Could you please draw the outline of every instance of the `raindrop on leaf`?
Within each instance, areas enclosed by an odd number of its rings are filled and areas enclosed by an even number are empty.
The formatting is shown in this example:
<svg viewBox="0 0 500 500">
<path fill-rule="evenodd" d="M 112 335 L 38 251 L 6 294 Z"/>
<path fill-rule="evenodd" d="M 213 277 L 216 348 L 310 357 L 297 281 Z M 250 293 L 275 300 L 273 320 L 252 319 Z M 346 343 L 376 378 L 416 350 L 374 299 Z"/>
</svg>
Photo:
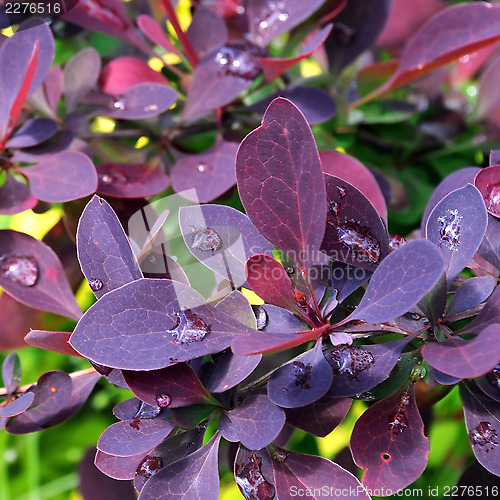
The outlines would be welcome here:
<svg viewBox="0 0 500 500">
<path fill-rule="evenodd" d="M 169 406 L 171 399 L 169 395 L 165 393 L 161 393 L 157 395 L 156 396 L 157 407 L 162 408 Z"/>
<path fill-rule="evenodd" d="M 363 371 L 369 368 L 374 362 L 373 355 L 368 351 L 362 347 L 358 346 L 342 346 L 332 351 L 327 355 L 327 359 L 335 372 L 342 375 L 347 374 L 354 379 Z"/>
<path fill-rule="evenodd" d="M 222 246 L 222 240 L 219 234 L 213 229 L 206 227 L 208 228 L 201 229 L 196 232 L 193 237 L 191 246 L 195 249 L 198 249 L 202 251 L 215 251 L 219 250 Z"/>
<path fill-rule="evenodd" d="M 439 231 L 441 239 L 450 250 L 454 251 L 458 251 L 458 246 L 460 243 L 460 239 L 461 221 L 463 218 L 459 213 L 457 209 L 451 210 L 447 209 L 446 214 L 438 218 L 441 227 Z"/>
<path fill-rule="evenodd" d="M 473 446 L 478 446 L 486 452 L 488 452 L 493 449 L 498 445 L 498 435 L 496 429 L 493 429 L 489 422 L 480 422 L 477 427 L 470 431 L 469 434 L 470 441 Z"/>
<path fill-rule="evenodd" d="M 2 276 L 13 282 L 26 287 L 30 287 L 35 285 L 38 279 L 39 269 L 37 261 L 33 257 L 21 256 L 4 256 L 0 258 L 0 272 Z"/>
<path fill-rule="evenodd" d="M 207 324 L 193 312 L 189 309 L 179 311 L 176 313 L 177 319 L 177 323 L 174 329 L 168 332 L 175 337 L 174 342 L 181 344 L 187 344 L 202 341 L 212 328 Z"/>
<path fill-rule="evenodd" d="M 96 278 L 90 278 L 88 281 L 88 282 L 90 286 L 93 291 L 98 291 L 102 289 L 104 285 L 103 286 L 103 282 L 100 279 Z"/>
<path fill-rule="evenodd" d="M 275 489 L 273 485 L 266 481 L 261 471 L 262 459 L 252 452 L 247 463 L 240 467 L 237 463 L 235 466 L 235 480 L 241 492 L 246 500 L 272 500 L 275 495 Z"/>
<path fill-rule="evenodd" d="M 496 213 L 500 213 L 500 184 L 493 184 L 488 186 L 486 195 L 485 199 L 486 207 L 487 209 Z"/>
<path fill-rule="evenodd" d="M 147 455 L 146 456 L 139 465 L 137 469 L 136 474 L 141 476 L 150 477 L 160 470 L 162 466 L 162 462 L 160 457 L 154 457 Z"/>
</svg>

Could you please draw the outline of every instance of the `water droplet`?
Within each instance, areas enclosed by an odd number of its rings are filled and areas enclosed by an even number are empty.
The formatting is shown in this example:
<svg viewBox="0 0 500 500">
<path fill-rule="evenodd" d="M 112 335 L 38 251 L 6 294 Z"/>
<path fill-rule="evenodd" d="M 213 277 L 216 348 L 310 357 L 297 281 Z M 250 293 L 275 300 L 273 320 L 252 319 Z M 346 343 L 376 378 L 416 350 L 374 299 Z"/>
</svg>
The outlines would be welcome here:
<svg viewBox="0 0 500 500">
<path fill-rule="evenodd" d="M 377 398 L 369 391 L 365 391 L 365 392 L 354 395 L 353 398 L 354 399 L 366 401 L 373 401 Z"/>
<path fill-rule="evenodd" d="M 258 61 L 258 59 L 264 55 L 261 49 L 253 45 L 246 41 L 231 42 L 219 48 L 215 56 L 215 61 L 218 65 L 222 73 L 248 80 L 254 80 L 260 73 L 262 69 Z"/>
<path fill-rule="evenodd" d="M 139 407 L 133 419 L 153 419 L 159 415 L 161 411 L 161 408 L 157 406 L 152 406 L 140 401 Z"/>
<path fill-rule="evenodd" d="M 133 419 L 129 424 L 130 427 L 139 431 L 140 429 L 140 420 L 138 419 Z"/>
<path fill-rule="evenodd" d="M 26 287 L 30 287 L 35 285 L 38 279 L 39 269 L 37 261 L 33 257 L 23 256 L 2 256 L 0 259 L 0 274 L 11 281 Z"/>
<path fill-rule="evenodd" d="M 267 29 L 268 25 L 269 24 L 265 21 L 263 21 L 259 23 L 259 27 L 262 31 L 263 30 Z"/>
<path fill-rule="evenodd" d="M 404 315 L 406 318 L 406 316 L 413 321 L 420 321 L 423 317 L 423 316 L 415 312 L 409 312 Z"/>
<path fill-rule="evenodd" d="M 488 452 L 495 448 L 498 444 L 498 435 L 496 429 L 493 429 L 489 422 L 480 422 L 478 426 L 469 432 L 470 441 L 473 446 L 479 446 L 482 451 Z"/>
<path fill-rule="evenodd" d="M 215 251 L 219 250 L 222 246 L 222 240 L 219 234 L 213 229 L 206 227 L 208 228 L 201 229 L 196 232 L 193 237 L 191 246 L 195 249 L 198 249 L 202 251 Z"/>
<path fill-rule="evenodd" d="M 163 408 L 169 406 L 171 399 L 169 395 L 165 393 L 161 393 L 157 395 L 156 396 L 157 407 Z"/>
<path fill-rule="evenodd" d="M 458 251 L 458 246 L 460 243 L 460 239 L 461 221 L 463 218 L 459 213 L 457 209 L 451 210 L 448 209 L 445 214 L 438 218 L 440 226 L 439 234 L 442 241 L 451 251 Z"/>
<path fill-rule="evenodd" d="M 161 469 L 162 465 L 161 457 L 154 457 L 147 455 L 143 460 L 142 460 L 137 469 L 136 474 L 144 476 L 148 478 L 152 476 Z"/>
<path fill-rule="evenodd" d="M 103 282 L 100 279 L 96 278 L 90 278 L 88 281 L 88 282 L 90 286 L 93 291 L 98 291 L 102 289 L 104 285 L 103 286 Z"/>
<path fill-rule="evenodd" d="M 292 266 L 287 266 L 286 269 L 286 273 L 289 275 L 293 275 L 295 272 L 295 268 Z"/>
<path fill-rule="evenodd" d="M 182 310 L 176 313 L 177 319 L 177 324 L 173 330 L 167 331 L 175 338 L 174 342 L 181 344 L 187 344 L 202 341 L 212 328 L 207 324 L 193 312 L 189 309 L 185 310 Z"/>
<path fill-rule="evenodd" d="M 272 455 L 274 460 L 279 463 L 283 463 L 285 461 L 289 454 L 290 453 L 283 449 L 276 449 Z"/>
<path fill-rule="evenodd" d="M 235 480 L 241 492 L 246 500 L 272 500 L 275 495 L 275 489 L 273 485 L 266 481 L 261 471 L 262 459 L 254 453 L 252 453 L 249 458 L 247 463 L 241 465 L 237 464 L 235 466 Z"/>
<path fill-rule="evenodd" d="M 337 186 L 337 189 L 339 193 L 340 197 L 340 198 L 344 198 L 346 194 L 346 190 L 347 191 L 345 186 Z"/>
<path fill-rule="evenodd" d="M 112 184 L 113 180 L 112 176 L 111 176 L 107 174 L 102 174 L 100 177 L 100 179 L 103 183 L 108 185 Z"/>
<path fill-rule="evenodd" d="M 490 372 L 486 374 L 486 377 L 489 382 L 495 389 L 500 391 L 500 365 L 496 367 Z"/>
<path fill-rule="evenodd" d="M 331 214 L 336 217 L 337 216 L 339 211 L 340 205 L 338 202 L 328 200 L 328 208 Z"/>
<path fill-rule="evenodd" d="M 487 193 L 485 199 L 487 209 L 496 213 L 500 213 L 500 184 L 492 184 L 494 185 L 489 185 L 487 189 Z"/>
<path fill-rule="evenodd" d="M 312 364 L 305 364 L 299 361 L 294 361 L 293 363 L 295 379 L 295 385 L 300 386 L 302 390 L 309 389 L 311 387 L 308 383 L 312 373 Z"/>
<path fill-rule="evenodd" d="M 375 263 L 379 261 L 381 252 L 380 245 L 369 229 L 357 223 L 351 219 L 342 223 L 338 221 L 333 222 L 329 221 L 329 225 L 335 229 L 338 241 L 344 245 L 356 260 L 366 262 Z"/>
<path fill-rule="evenodd" d="M 389 240 L 389 245 L 391 249 L 391 250 L 395 250 L 400 247 L 407 243 L 407 240 L 401 236 L 397 235 L 390 235 Z"/>
<path fill-rule="evenodd" d="M 287 20 L 289 16 L 288 15 L 287 13 L 280 13 L 280 15 L 278 17 L 279 21 L 283 22 Z"/>
<path fill-rule="evenodd" d="M 409 426 L 409 422 L 404 409 L 400 408 L 397 412 L 390 416 L 388 424 L 389 429 L 392 430 L 393 435 L 397 435 L 401 433 L 406 430 Z"/>
<path fill-rule="evenodd" d="M 389 453 L 384 453 L 380 456 L 382 456 L 383 460 L 388 461 L 390 461 L 392 457 L 391 456 Z"/>
<path fill-rule="evenodd" d="M 256 326 L 258 330 L 262 330 L 263 329 L 267 326 L 268 322 L 268 317 L 267 313 L 263 307 L 256 305 L 257 306 L 252 306 L 254 313 L 256 317 Z"/>
<path fill-rule="evenodd" d="M 198 172 L 203 173 L 207 172 L 209 170 L 209 166 L 205 163 L 204 162 L 200 162 L 197 166 L 197 168 Z"/>
<path fill-rule="evenodd" d="M 115 100 L 112 105 L 115 110 L 125 110 L 126 106 L 125 107 L 125 102 L 122 100 Z"/>
<path fill-rule="evenodd" d="M 333 371 L 342 375 L 347 374 L 352 379 L 356 379 L 361 372 L 369 368 L 375 362 L 372 354 L 361 346 L 342 346 L 332 351 L 327 355 L 327 359 L 332 367 Z"/>
</svg>

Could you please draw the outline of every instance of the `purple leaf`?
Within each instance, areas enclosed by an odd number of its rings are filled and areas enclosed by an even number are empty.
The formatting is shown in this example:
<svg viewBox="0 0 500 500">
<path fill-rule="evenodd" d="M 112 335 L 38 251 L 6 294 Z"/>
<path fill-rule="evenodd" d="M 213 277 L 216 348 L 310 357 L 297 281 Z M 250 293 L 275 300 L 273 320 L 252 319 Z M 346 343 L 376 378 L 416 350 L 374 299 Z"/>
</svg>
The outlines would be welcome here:
<svg viewBox="0 0 500 500">
<path fill-rule="evenodd" d="M 147 404 L 135 397 L 134 397 L 117 404 L 113 409 L 113 414 L 121 420 L 150 419 L 156 418 L 160 416 L 160 412 L 162 418 L 169 416 L 169 409 L 160 408 L 155 401 L 154 406 Z"/>
<path fill-rule="evenodd" d="M 27 410 L 32 404 L 35 397 L 34 392 L 27 392 L 22 394 L 19 398 L 15 399 L 5 406 L 0 406 L 0 418 L 12 417 L 20 414 Z"/>
<path fill-rule="evenodd" d="M 262 125 L 247 136 L 240 145 L 237 157 L 236 170 L 240 197 L 250 219 L 264 237 L 283 251 L 303 268 L 309 268 L 314 260 L 324 235 L 326 212 L 326 197 L 321 164 L 312 133 L 302 113 L 289 100 L 277 98 L 269 106 L 263 118 Z"/>
<path fill-rule="evenodd" d="M 165 33 L 164 29 L 151 17 L 145 14 L 141 14 L 137 19 L 137 24 L 145 36 L 154 44 L 164 48 L 168 52 L 172 52 L 179 55 L 179 53 L 175 46 L 172 44 Z"/>
<path fill-rule="evenodd" d="M 2 364 L 2 380 L 8 395 L 10 396 L 17 388 L 21 380 L 22 373 L 20 361 L 18 355 L 15 353 L 10 353 L 4 360 Z"/>
<path fill-rule="evenodd" d="M 446 275 L 443 273 L 436 284 L 430 292 L 423 297 L 421 301 L 419 301 L 418 306 L 434 328 L 436 326 L 446 307 L 447 295 L 447 284 Z"/>
<path fill-rule="evenodd" d="M 477 253 L 484 259 L 493 265 L 498 269 L 500 269 L 500 221 L 496 218 L 488 214 L 487 229 Z"/>
<path fill-rule="evenodd" d="M 308 327 L 289 311 L 269 304 L 263 304 L 265 305 L 255 306 L 259 312 L 263 311 L 263 320 L 264 318 L 263 326 L 258 328 L 258 329 L 268 333 L 276 332 L 299 333 L 308 332 Z"/>
<path fill-rule="evenodd" d="M 316 342 L 315 347 L 299 357 L 276 370 L 272 375 L 268 383 L 268 394 L 271 400 L 276 404 L 282 407 L 289 408 L 293 408 L 307 405 L 316 401 L 326 394 L 330 387 L 333 377 L 332 370 L 325 358 L 322 351 L 322 341 L 321 339 Z"/>
<path fill-rule="evenodd" d="M 436 368 L 431 368 L 430 370 L 434 379 L 438 384 L 447 385 L 453 385 L 459 382 L 460 382 L 461 378 L 454 377 L 435 369 Z"/>
<path fill-rule="evenodd" d="M 403 315 L 428 293 L 437 282 L 444 270 L 444 266 L 440 251 L 431 242 L 424 240 L 417 240 L 408 243 L 389 254 L 380 264 L 371 279 L 367 289 L 356 310 L 349 316 L 348 320 L 358 319 L 372 323 L 382 323 Z"/>
<path fill-rule="evenodd" d="M 98 196 L 94 196 L 84 209 L 78 225 L 77 236 L 77 253 L 81 268 L 96 297 L 100 298 L 106 293 L 134 280 L 140 279 L 142 275 L 127 237 L 115 213 L 108 203 Z"/>
<path fill-rule="evenodd" d="M 20 302 L 33 308 L 48 311 L 78 320 L 82 314 L 75 299 L 60 262 L 53 250 L 43 243 L 25 234 L 10 230 L 1 230 L 0 235 L 0 285 L 5 292 Z"/>
<path fill-rule="evenodd" d="M 467 382 L 463 382 L 460 386 L 460 391 L 462 399 L 466 427 L 474 454 L 479 463 L 489 471 L 497 476 L 500 475 L 500 449 L 499 444 L 500 422 L 500 408 L 498 402 L 492 400 L 484 395 L 473 383 Z"/>
<path fill-rule="evenodd" d="M 223 19 L 213 11 L 206 8 L 200 7 L 194 12 L 191 23 L 187 31 L 187 35 L 196 53 L 201 57 L 210 50 L 225 44 L 228 40 L 228 31 L 225 23 Z"/>
<path fill-rule="evenodd" d="M 321 47 L 325 41 L 332 29 L 332 24 L 329 24 L 311 35 L 309 40 L 302 47 L 298 55 L 288 58 L 276 58 L 264 57 L 259 59 L 259 62 L 263 69 L 266 80 L 271 81 L 280 76 L 296 65 L 302 60 L 309 57 Z"/>
<path fill-rule="evenodd" d="M 328 206 L 326 230 L 321 248 L 330 258 L 372 271 L 376 269 L 378 265 L 390 252 L 387 230 L 384 223 L 370 201 L 359 191 L 353 186 L 341 179 L 324 173 Z"/>
<path fill-rule="evenodd" d="M 328 394 L 337 397 L 353 396 L 364 392 L 374 387 L 388 376 L 398 361 L 402 350 L 416 335 L 405 337 L 397 341 L 364 346 L 350 346 L 342 345 L 337 347 L 325 355 L 333 370 L 333 382 Z"/>
<path fill-rule="evenodd" d="M 433 367 L 444 373 L 461 379 L 466 378 L 474 378 L 484 374 L 493 369 L 498 363 L 500 359 L 500 325 L 496 324 L 488 326 L 484 329 L 472 340 L 464 340 L 458 337 L 441 342 L 426 344 L 422 350 L 422 354 L 425 360 Z"/>
<path fill-rule="evenodd" d="M 475 318 L 464 328 L 459 333 L 478 333 L 490 326 L 498 323 L 498 319 L 500 315 L 500 287 L 497 287 L 485 304 L 483 308 Z"/>
<path fill-rule="evenodd" d="M 51 202 L 65 202 L 84 197 L 94 193 L 97 188 L 97 174 L 94 166 L 90 159 L 83 153 L 70 151 L 65 151 L 42 160 L 36 166 L 23 168 L 21 173 L 28 178 L 33 195 L 44 201 Z"/>
<path fill-rule="evenodd" d="M 6 148 L 22 148 L 35 146 L 49 139 L 54 136 L 58 129 L 58 125 L 55 121 L 48 118 L 35 118 L 23 124 L 12 136 L 6 144 Z"/>
<path fill-rule="evenodd" d="M 471 183 L 450 193 L 439 202 L 428 217 L 425 233 L 427 239 L 439 247 L 445 262 L 445 270 L 449 286 L 478 250 L 485 233 L 487 225 L 487 215 L 482 197 L 478 190 Z"/>
<path fill-rule="evenodd" d="M 0 186 L 0 215 L 12 215 L 32 208 L 37 204 L 37 200 L 31 193 L 30 189 L 24 184 L 16 180 L 11 174 L 7 173 L 5 180 L 2 186 Z"/>
<path fill-rule="evenodd" d="M 98 175 L 98 184 L 97 191 L 102 194 L 118 198 L 139 198 L 152 196 L 165 190 L 169 186 L 170 180 L 163 170 L 153 164 L 146 164 L 103 163 L 96 167 Z"/>
<path fill-rule="evenodd" d="M 285 450 L 277 449 L 273 455 L 272 465 L 274 470 L 275 486 L 278 500 L 290 499 L 290 491 L 307 491 L 311 493 L 309 497 L 318 500 L 324 498 L 325 488 L 329 496 L 334 498 L 330 492 L 353 491 L 357 500 L 370 500 L 369 494 L 362 487 L 357 478 L 345 469 L 327 459 L 317 456 L 301 454 Z M 344 496 L 335 494 L 337 498 Z"/>
<path fill-rule="evenodd" d="M 136 419 L 117 422 L 106 429 L 101 435 L 97 444 L 97 448 L 105 453 L 112 455 L 125 457 L 138 455 L 140 453 L 147 453 L 163 441 L 173 429 L 175 425 L 170 421 L 160 419 L 150 420 L 140 420 Z"/>
<path fill-rule="evenodd" d="M 245 282 L 244 266 L 248 258 L 255 254 L 261 254 L 272 255 L 271 246 L 258 232 L 246 215 L 231 207 L 219 205 L 196 206 L 182 207 L 179 213 L 179 220 L 181 232 L 185 243 L 191 253 L 206 266 L 232 282 L 236 286 L 242 286 Z"/>
<path fill-rule="evenodd" d="M 234 475 L 236 483 L 245 498 L 249 499 L 268 500 L 272 500 L 275 498 L 274 477 L 270 457 L 266 450 L 251 451 L 240 445 L 235 458 L 234 467 Z"/>
<path fill-rule="evenodd" d="M 74 133 L 67 131 L 60 131 L 53 137 L 51 141 L 43 143 L 37 146 L 16 151 L 11 159 L 13 163 L 18 162 L 37 163 L 43 160 L 47 160 L 57 154 L 66 151 L 70 146 L 74 138 Z"/>
<path fill-rule="evenodd" d="M 37 330 L 31 330 L 25 337 L 25 342 L 30 345 L 36 347 L 50 351 L 65 354 L 67 355 L 81 357 L 81 355 L 74 350 L 69 344 L 69 340 L 71 333 L 67 332 L 61 332 Z"/>
<path fill-rule="evenodd" d="M 347 414 L 352 402 L 351 398 L 338 398 L 327 393 L 327 394 L 320 399 L 308 405 L 302 407 L 286 409 L 286 422 L 307 432 L 316 436 L 325 437 L 339 425 Z"/>
<path fill-rule="evenodd" d="M 308 2 L 303 0 L 292 2 L 276 2 L 273 0 L 253 0 L 246 9 L 249 25 L 249 37 L 252 42 L 262 47 L 266 47 L 272 40 L 281 34 L 289 31 L 306 19 L 320 7 L 324 2 L 324 0 L 313 0 Z"/>
<path fill-rule="evenodd" d="M 330 267 L 331 281 L 332 282 L 327 285 L 337 290 L 337 300 L 341 302 L 362 285 L 372 276 L 372 272 L 362 268 L 349 265 L 342 262 L 333 261 Z"/>
<path fill-rule="evenodd" d="M 140 500 L 185 500 L 192 499 L 217 500 L 219 496 L 218 451 L 220 439 L 220 435 L 216 434 L 206 445 L 193 453 L 163 468 L 150 479 L 143 488 L 140 495 Z"/>
<path fill-rule="evenodd" d="M 186 120 L 194 120 L 202 117 L 215 109 L 229 104 L 244 91 L 248 89 L 262 70 L 258 61 L 262 54 L 261 50 L 245 41 L 236 41 L 221 46 L 207 53 L 195 70 L 192 79 L 182 117 Z"/>
<path fill-rule="evenodd" d="M 480 377 L 475 380 L 477 384 L 485 394 L 496 401 L 500 402 L 500 365 L 497 365 L 493 370 Z"/>
<path fill-rule="evenodd" d="M 98 114 L 106 116 L 113 119 L 132 120 L 144 119 L 156 116 L 166 111 L 176 102 L 178 95 L 177 91 L 167 85 L 156 83 L 141 83 L 128 89 L 111 101 L 109 106 L 98 111 Z"/>
<path fill-rule="evenodd" d="M 293 293 L 291 280 L 282 265 L 275 259 L 267 255 L 259 254 L 247 259 L 245 270 L 246 280 L 251 289 L 260 297 L 265 301 L 273 305 L 294 311 L 297 310 L 297 304 Z"/>
<path fill-rule="evenodd" d="M 285 414 L 283 410 L 277 406 L 265 395 L 254 394 L 247 397 L 240 406 L 233 410 L 222 414 L 219 421 L 219 429 L 224 438 L 230 441 L 239 441 L 247 448 L 253 450 L 258 450 L 270 444 L 279 434 L 285 422 Z"/>
<path fill-rule="evenodd" d="M 216 309 L 232 317 L 252 329 L 256 329 L 256 318 L 249 301 L 239 290 L 234 290 L 220 301 L 216 305 Z"/>
<path fill-rule="evenodd" d="M 165 367 L 178 361 L 185 361 L 201 356 L 221 351 L 229 346 L 234 337 L 253 332 L 237 321 L 208 305 L 198 293 L 184 284 L 164 279 L 143 279 L 132 282 L 106 294 L 85 313 L 72 335 L 70 341 L 71 345 L 80 353 L 97 363 L 116 368 L 135 370 L 152 370 Z"/>
<path fill-rule="evenodd" d="M 360 0 L 349 0 L 339 15 L 335 17 L 334 30 L 325 43 L 331 69 L 339 73 L 359 55 L 373 44 L 387 22 L 392 5 L 392 0 L 378 0 L 367 2 Z"/>
<path fill-rule="evenodd" d="M 366 470 L 363 480 L 363 486 L 372 491 L 379 488 L 389 489 L 395 491 L 406 487 L 419 477 L 423 472 L 427 464 L 427 459 L 430 447 L 428 439 L 423 435 L 423 423 L 415 401 L 415 392 L 413 384 L 406 392 L 399 392 L 374 404 L 359 418 L 354 427 L 351 439 L 351 451 L 356 464 Z"/>
<path fill-rule="evenodd" d="M 136 455 L 123 457 L 119 456 L 110 455 L 98 450 L 95 456 L 95 466 L 102 472 L 113 479 L 122 480 L 130 480 L 135 478 L 137 469 L 143 460 L 146 454 L 143 452 Z"/>
<path fill-rule="evenodd" d="M 214 200 L 230 189 L 236 183 L 235 172 L 235 159 L 238 148 L 238 144 L 230 142 L 221 141 L 203 153 L 194 155 L 186 156 L 178 160 L 172 172 L 172 184 L 175 191 L 180 192 L 194 188 L 196 191 L 196 199 L 189 199 L 196 202 L 205 203 Z M 188 192 L 183 196 L 188 197 Z"/>
<path fill-rule="evenodd" d="M 123 371 L 124 378 L 131 391 L 140 399 L 146 403 L 153 406 L 174 408 L 192 405 L 194 404 L 213 403 L 213 399 L 201 383 L 198 377 L 192 368 L 188 365 L 184 363 L 179 363 L 159 370 L 149 371 Z"/>
<path fill-rule="evenodd" d="M 468 278 L 463 284 L 461 284 L 453 296 L 446 310 L 446 315 L 449 316 L 465 311 L 476 306 L 486 300 L 491 294 L 495 288 L 496 280 L 491 276 Z"/>
<path fill-rule="evenodd" d="M 66 103 L 66 114 L 73 112 L 80 100 L 83 98 L 95 87 L 101 70 L 101 62 L 100 57 L 96 50 L 92 47 L 86 47 L 77 53 L 66 63 L 63 74 L 64 80 L 64 91 Z"/>
<path fill-rule="evenodd" d="M 496 217 L 500 217 L 500 165 L 495 165 L 483 169 L 478 172 L 475 179 L 474 184 L 483 197 L 487 212 Z"/>
</svg>

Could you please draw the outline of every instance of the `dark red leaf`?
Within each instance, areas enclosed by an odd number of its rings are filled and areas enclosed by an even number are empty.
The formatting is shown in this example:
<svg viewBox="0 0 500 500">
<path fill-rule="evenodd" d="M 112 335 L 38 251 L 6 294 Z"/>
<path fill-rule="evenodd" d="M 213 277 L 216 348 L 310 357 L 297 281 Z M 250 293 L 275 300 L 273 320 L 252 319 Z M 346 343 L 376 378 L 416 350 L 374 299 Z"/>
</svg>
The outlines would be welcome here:
<svg viewBox="0 0 500 500">
<path fill-rule="evenodd" d="M 52 312 L 78 320 L 82 314 L 75 299 L 60 262 L 53 250 L 43 243 L 26 234 L 10 230 L 1 230 L 0 235 L 0 255 L 2 259 L 0 263 L 0 285 L 4 291 L 20 302 L 34 308 Z"/>
<path fill-rule="evenodd" d="M 4 183 L 0 188 L 0 215 L 12 215 L 32 208 L 36 205 L 37 200 L 31 193 L 30 189 L 24 184 L 18 181 L 11 175 L 7 173 Z"/>
<path fill-rule="evenodd" d="M 500 166 L 496 165 L 482 169 L 477 174 L 474 183 L 477 188 L 480 192 L 484 200 L 487 211 L 492 215 L 496 217 L 500 217 Z"/>
<path fill-rule="evenodd" d="M 11 395 L 17 388 L 21 380 L 22 374 L 21 366 L 19 358 L 17 353 L 12 353 L 7 355 L 2 364 L 2 378 L 4 386 L 7 392 L 7 395 Z"/>
<path fill-rule="evenodd" d="M 54 352 L 56 352 L 73 356 L 81 357 L 81 355 L 74 350 L 69 344 L 70 332 L 57 332 L 53 331 L 31 330 L 25 337 L 25 342 L 30 345 L 36 347 Z"/>
<path fill-rule="evenodd" d="M 119 480 L 130 480 L 135 478 L 137 469 L 147 453 L 142 452 L 136 455 L 123 457 L 119 456 L 109 455 L 97 449 L 95 456 L 95 465 L 98 469 L 109 477 Z"/>
<path fill-rule="evenodd" d="M 395 491 L 404 488 L 410 484 L 422 474 L 427 464 L 427 459 L 430 447 L 428 439 L 423 435 L 423 423 L 416 404 L 413 384 L 407 392 L 399 392 L 374 404 L 356 422 L 351 438 L 351 450 L 356 464 L 366 470 L 363 480 L 363 486 L 372 491 L 381 487 Z"/>
<path fill-rule="evenodd" d="M 164 30 L 154 19 L 149 16 L 145 14 L 141 14 L 137 19 L 137 24 L 145 36 L 153 43 L 163 48 L 168 52 L 172 52 L 179 55 L 178 51 L 175 47 L 170 41 L 166 35 Z"/>
<path fill-rule="evenodd" d="M 477 251 L 487 228 L 487 215 L 481 195 L 473 185 L 467 184 L 466 186 L 451 192 L 438 203 L 428 217 L 425 233 L 426 238 L 433 243 L 440 249 L 445 265 L 445 272 L 447 277 L 448 287 L 456 277 L 460 273 Z"/>
<path fill-rule="evenodd" d="M 496 284 L 496 279 L 491 276 L 468 278 L 463 284 L 461 284 L 453 296 L 446 310 L 446 315 L 448 316 L 459 313 L 474 307 L 486 300 L 490 296 L 494 289 Z"/>
<path fill-rule="evenodd" d="M 238 144 L 230 142 L 222 141 L 216 143 L 213 147 L 200 154 L 185 156 L 178 160 L 171 174 L 173 187 L 176 192 L 186 191 L 194 188 L 195 192 L 188 192 L 182 195 L 191 201 L 202 203 L 206 203 L 214 200 L 231 188 L 236 183 L 235 170 L 235 162 Z"/>
<path fill-rule="evenodd" d="M 35 146 L 51 138 L 58 131 L 58 126 L 56 122 L 48 118 L 35 118 L 28 121 L 21 126 L 9 140 L 6 144 L 6 148 L 22 148 Z"/>
<path fill-rule="evenodd" d="M 258 450 L 270 444 L 279 434 L 285 422 L 285 414 L 283 410 L 277 406 L 265 395 L 254 394 L 247 397 L 240 406 L 233 410 L 222 414 L 219 421 L 219 429 L 224 438 L 234 442 L 239 441 L 247 448 L 253 450 Z"/>
<path fill-rule="evenodd" d="M 27 392 L 22 394 L 19 398 L 15 399 L 5 406 L 0 406 L 0 419 L 3 418 L 12 417 L 18 415 L 26 410 L 30 407 L 33 402 L 35 396 L 33 392 Z"/>
<path fill-rule="evenodd" d="M 224 44 L 228 41 L 228 31 L 225 22 L 218 14 L 204 7 L 196 9 L 193 15 L 191 23 L 187 31 L 187 35 L 196 53 L 201 57 L 213 48 L 218 47 Z"/>
<path fill-rule="evenodd" d="M 237 156 L 236 171 L 240 196 L 248 216 L 264 237 L 283 251 L 303 268 L 309 268 L 314 260 L 324 235 L 326 212 L 326 197 L 321 165 L 315 142 L 310 129 L 302 113 L 289 100 L 277 98 L 269 106 L 264 116 L 261 126 L 246 137 L 241 144 Z"/>
</svg>

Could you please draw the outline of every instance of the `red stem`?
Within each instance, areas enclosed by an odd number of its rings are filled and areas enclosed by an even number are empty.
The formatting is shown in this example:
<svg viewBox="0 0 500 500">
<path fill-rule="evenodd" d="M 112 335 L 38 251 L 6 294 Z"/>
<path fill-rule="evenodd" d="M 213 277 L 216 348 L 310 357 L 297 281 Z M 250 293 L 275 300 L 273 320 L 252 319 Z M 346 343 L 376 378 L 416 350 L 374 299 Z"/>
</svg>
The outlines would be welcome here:
<svg viewBox="0 0 500 500">
<path fill-rule="evenodd" d="M 170 0 L 162 0 L 162 3 L 165 10 L 168 18 L 172 25 L 176 33 L 178 38 L 184 49 L 186 55 L 191 64 L 195 68 L 199 64 L 199 60 L 197 55 L 193 48 L 192 44 L 186 34 L 182 29 L 179 24 L 175 10 L 171 4 Z"/>
</svg>

